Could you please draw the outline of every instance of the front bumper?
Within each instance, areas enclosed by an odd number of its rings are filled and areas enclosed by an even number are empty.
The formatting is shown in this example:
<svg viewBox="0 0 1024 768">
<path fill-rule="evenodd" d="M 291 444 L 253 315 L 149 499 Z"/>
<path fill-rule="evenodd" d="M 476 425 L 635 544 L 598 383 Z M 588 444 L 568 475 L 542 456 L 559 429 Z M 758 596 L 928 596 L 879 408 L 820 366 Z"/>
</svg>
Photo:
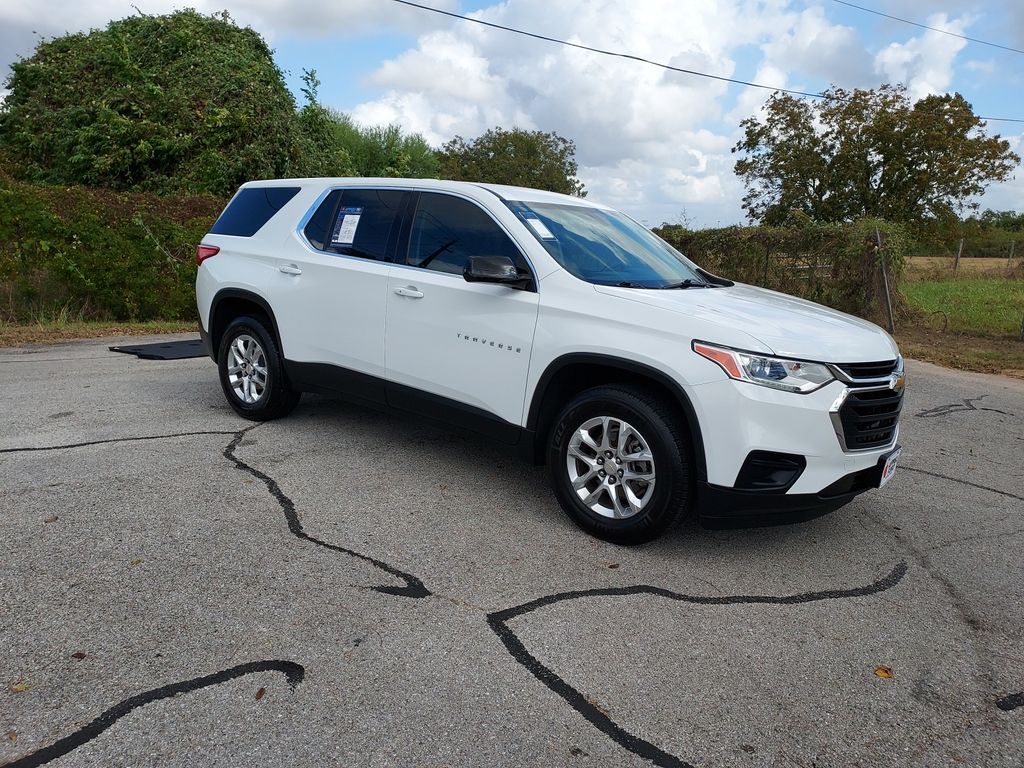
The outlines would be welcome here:
<svg viewBox="0 0 1024 768">
<path fill-rule="evenodd" d="M 896 446 L 877 458 L 876 465 L 848 473 L 817 493 L 793 493 L 745 490 L 702 482 L 698 487 L 697 512 L 702 525 L 710 528 L 776 525 L 809 520 L 840 508 L 865 491 L 879 487 L 886 458 L 900 447 Z"/>
</svg>

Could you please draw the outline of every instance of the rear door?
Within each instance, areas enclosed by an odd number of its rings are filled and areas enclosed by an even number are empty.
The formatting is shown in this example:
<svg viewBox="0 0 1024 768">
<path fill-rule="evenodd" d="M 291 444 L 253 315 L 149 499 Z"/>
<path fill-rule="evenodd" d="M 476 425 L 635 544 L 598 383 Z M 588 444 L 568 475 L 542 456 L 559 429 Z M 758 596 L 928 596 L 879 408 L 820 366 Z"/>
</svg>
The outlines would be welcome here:
<svg viewBox="0 0 1024 768">
<path fill-rule="evenodd" d="M 389 403 L 396 407 L 430 414 L 483 431 L 495 430 L 514 440 L 521 422 L 526 382 L 538 308 L 535 275 L 532 286 L 524 290 L 501 285 L 465 281 L 461 273 L 472 255 L 503 255 L 513 259 L 521 270 L 531 271 L 530 265 L 507 232 L 476 202 L 450 194 L 424 192 L 417 195 L 406 254 L 400 254 L 389 279 L 385 343 Z"/>
<path fill-rule="evenodd" d="M 279 280 L 273 298 L 283 344 L 289 364 L 289 372 L 300 385 L 312 389 L 336 390 L 377 402 L 384 402 L 384 329 L 388 282 L 400 230 L 402 209 L 408 193 L 399 190 L 354 188 L 333 190 L 322 199 L 296 233 L 292 247 L 278 257 Z"/>
</svg>

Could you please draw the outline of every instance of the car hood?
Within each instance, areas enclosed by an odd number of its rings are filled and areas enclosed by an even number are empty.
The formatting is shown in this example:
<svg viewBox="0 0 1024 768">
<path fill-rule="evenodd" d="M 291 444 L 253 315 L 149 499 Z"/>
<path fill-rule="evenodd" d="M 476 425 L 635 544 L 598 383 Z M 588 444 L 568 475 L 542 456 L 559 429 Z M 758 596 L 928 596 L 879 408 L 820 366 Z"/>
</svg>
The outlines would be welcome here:
<svg viewBox="0 0 1024 768">
<path fill-rule="evenodd" d="M 601 293 L 667 310 L 742 332 L 757 339 L 777 355 L 826 362 L 869 362 L 893 359 L 899 354 L 895 344 L 887 333 L 872 323 L 815 303 L 777 292 L 738 283 L 730 287 L 651 290 L 598 285 L 594 288 Z M 713 338 L 702 339 L 711 343 L 725 343 Z"/>
</svg>

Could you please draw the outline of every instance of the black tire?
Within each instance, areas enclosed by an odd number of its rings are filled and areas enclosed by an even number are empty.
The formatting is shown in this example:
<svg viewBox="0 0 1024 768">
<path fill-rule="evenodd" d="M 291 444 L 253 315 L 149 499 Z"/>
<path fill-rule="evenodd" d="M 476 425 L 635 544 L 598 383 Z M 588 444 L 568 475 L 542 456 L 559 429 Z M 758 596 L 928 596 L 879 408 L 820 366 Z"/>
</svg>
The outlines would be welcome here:
<svg viewBox="0 0 1024 768">
<path fill-rule="evenodd" d="M 657 393 L 638 387 L 608 385 L 587 390 L 574 397 L 559 414 L 552 428 L 548 444 L 547 461 L 552 488 L 563 510 L 581 527 L 594 536 L 617 544 L 632 545 L 654 540 L 691 510 L 693 505 L 695 476 L 690 439 L 683 418 L 676 408 Z M 626 423 L 640 433 L 653 457 L 654 480 L 649 499 L 639 510 L 624 518 L 611 518 L 592 510 L 575 491 L 569 474 L 568 453 L 573 435 L 589 420 L 608 416 Z M 610 480 L 591 480 L 585 491 L 589 492 Z M 609 488 L 601 498 L 611 507 L 613 488 Z M 646 483 L 633 481 L 631 488 L 646 489 Z M 645 471 L 643 462 L 632 467 Z M 623 500 L 624 489 L 614 491 Z M 575 467 L 587 467 L 584 462 Z"/>
<path fill-rule="evenodd" d="M 256 421 L 264 421 L 283 417 L 293 410 L 301 396 L 301 392 L 292 389 L 285 374 L 280 354 L 272 333 L 261 319 L 249 316 L 241 316 L 233 320 L 224 331 L 220 344 L 217 358 L 220 382 L 226 398 L 236 413 L 245 418 Z M 229 377 L 228 369 L 231 346 L 239 339 L 245 337 L 255 340 L 261 349 L 266 371 L 265 385 L 254 402 L 248 402 L 237 392 Z"/>
</svg>

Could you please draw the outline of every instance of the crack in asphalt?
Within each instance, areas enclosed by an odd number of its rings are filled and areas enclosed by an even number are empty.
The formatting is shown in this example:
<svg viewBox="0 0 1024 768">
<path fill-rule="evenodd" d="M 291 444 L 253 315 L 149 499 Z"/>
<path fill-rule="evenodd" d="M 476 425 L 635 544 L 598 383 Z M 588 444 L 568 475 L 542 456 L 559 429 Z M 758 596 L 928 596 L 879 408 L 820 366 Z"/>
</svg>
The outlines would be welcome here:
<svg viewBox="0 0 1024 768">
<path fill-rule="evenodd" d="M 996 701 L 996 706 L 1003 711 L 1011 711 L 1017 708 L 1024 706 L 1024 692 L 1018 692 L 1001 698 Z"/>
<path fill-rule="evenodd" d="M 988 395 L 986 393 L 973 398 L 963 398 L 961 403 L 957 403 L 942 405 L 929 409 L 921 410 L 914 416 L 920 418 L 934 418 L 949 415 L 953 413 L 977 411 L 987 411 L 999 413 L 1005 415 L 1012 415 L 1004 411 L 994 408 L 974 406 Z"/>
<path fill-rule="evenodd" d="M 45 446 L 21 447 L 0 449 L 0 454 L 49 451 L 63 450 L 98 445 L 129 442 L 167 439 L 183 437 L 210 435 L 235 435 L 236 431 L 222 430 L 207 430 L 155 435 L 104 439 L 74 443 Z"/>
<path fill-rule="evenodd" d="M 368 588 L 374 591 L 395 596 L 413 598 L 424 598 L 432 595 L 420 579 L 413 575 L 400 570 L 380 560 L 353 550 L 323 541 L 305 532 L 297 514 L 294 503 L 282 490 L 277 482 L 269 475 L 253 467 L 236 456 L 235 452 L 246 434 L 260 425 L 257 424 L 233 433 L 233 438 L 222 454 L 239 469 L 262 481 L 270 493 L 282 508 L 290 531 L 295 536 L 311 543 L 361 560 L 405 582 L 405 586 L 374 586 Z"/>
<path fill-rule="evenodd" d="M 511 620 L 546 606 L 569 600 L 608 596 L 652 595 L 675 601 L 703 605 L 763 604 L 780 605 L 796 605 L 820 601 L 868 596 L 888 590 L 900 582 L 908 571 L 907 563 L 901 560 L 888 575 L 868 585 L 849 589 L 835 589 L 784 596 L 739 595 L 731 596 L 699 596 L 687 595 L 663 588 L 643 585 L 570 591 L 545 596 L 517 606 L 488 614 L 487 621 L 513 658 L 595 727 L 624 749 L 663 768 L 695 768 L 692 764 L 629 732 L 613 720 L 610 715 L 594 704 L 579 690 L 571 685 L 531 654 L 509 625 Z"/>
<path fill-rule="evenodd" d="M 1024 501 L 1024 497 L 1010 492 L 979 484 L 966 480 L 922 469 L 900 464 L 899 470 L 914 472 L 937 478 L 943 479 L 1008 497 L 1022 501 Z"/>
<path fill-rule="evenodd" d="M 864 587 L 817 591 L 785 596 L 744 595 L 722 596 L 696 596 L 648 585 L 601 588 L 554 593 L 511 608 L 485 614 L 487 622 L 513 659 L 617 745 L 661 767 L 692 768 L 691 764 L 628 732 L 582 693 L 533 656 L 508 624 L 516 618 L 558 602 L 596 597 L 623 597 L 650 595 L 674 601 L 702 605 L 735 605 L 739 604 L 790 605 L 874 595 L 895 587 L 909 571 L 906 561 L 899 562 L 888 575 Z M 236 452 L 246 434 L 261 425 L 256 424 L 237 431 L 213 430 L 97 440 L 62 445 L 0 449 L 0 454 L 71 449 L 94 445 L 208 435 L 229 435 L 233 437 L 222 453 L 238 469 L 261 481 L 283 510 L 290 533 L 307 542 L 359 559 L 404 582 L 404 586 L 375 586 L 368 589 L 400 597 L 423 598 L 433 595 L 418 577 L 365 554 L 318 539 L 305 532 L 293 503 L 274 478 L 237 457 Z M 132 697 L 112 707 L 86 726 L 53 744 L 8 764 L 17 768 L 41 765 L 73 750 L 91 740 L 134 709 L 151 702 L 226 681 L 250 673 L 273 670 L 284 673 L 293 690 L 304 677 L 304 667 L 288 660 L 245 663 L 218 673 L 158 688 Z M 993 667 L 984 663 L 981 651 L 980 620 L 972 614 L 963 596 L 946 578 L 936 572 L 926 554 L 896 534 L 897 539 L 919 567 L 940 585 L 963 621 L 972 631 L 972 643 L 990 690 L 993 686 Z M 1023 496 L 920 468 L 901 466 L 905 470 L 947 480 L 1023 501 Z M 1024 705 L 1024 692 L 1006 695 L 995 702 L 999 710 L 1010 711 Z M 869 515 L 877 525 L 883 524 Z"/>
<path fill-rule="evenodd" d="M 132 711 L 153 702 L 226 682 L 245 675 L 273 671 L 282 673 L 293 691 L 304 680 L 305 668 L 296 662 L 284 660 L 265 660 L 243 663 L 222 671 L 196 678 L 166 685 L 137 694 L 111 707 L 89 723 L 54 743 L 5 764 L 6 768 L 35 768 L 67 754 L 94 739 Z"/>
</svg>

